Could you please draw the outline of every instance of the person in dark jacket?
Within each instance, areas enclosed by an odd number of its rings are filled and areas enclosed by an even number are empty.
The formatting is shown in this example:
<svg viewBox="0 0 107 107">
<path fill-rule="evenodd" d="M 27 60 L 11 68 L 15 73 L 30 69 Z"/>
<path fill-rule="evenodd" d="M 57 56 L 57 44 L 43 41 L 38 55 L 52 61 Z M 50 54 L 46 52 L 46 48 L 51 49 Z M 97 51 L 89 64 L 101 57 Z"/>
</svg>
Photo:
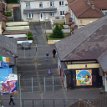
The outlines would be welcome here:
<svg viewBox="0 0 107 107">
<path fill-rule="evenodd" d="M 55 58 L 56 52 L 56 50 L 54 48 L 52 52 L 53 54 L 53 58 Z"/>
<path fill-rule="evenodd" d="M 10 95 L 10 99 L 9 104 L 10 106 L 12 102 L 13 106 L 14 104 L 15 106 L 14 99 L 13 95 Z"/>
</svg>

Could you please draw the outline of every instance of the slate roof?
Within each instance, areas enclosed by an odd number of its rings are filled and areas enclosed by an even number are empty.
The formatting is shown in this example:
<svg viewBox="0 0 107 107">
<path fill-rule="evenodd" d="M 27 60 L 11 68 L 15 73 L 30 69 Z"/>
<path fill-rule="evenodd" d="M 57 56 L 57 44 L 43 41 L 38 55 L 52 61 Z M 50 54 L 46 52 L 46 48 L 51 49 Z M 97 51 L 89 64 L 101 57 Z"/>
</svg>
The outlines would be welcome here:
<svg viewBox="0 0 107 107">
<path fill-rule="evenodd" d="M 57 49 L 58 54 L 61 61 L 74 60 L 88 60 L 97 59 L 106 49 L 107 51 L 107 16 L 106 16 L 102 18 L 88 25 L 87 25 L 84 27 L 74 31 L 74 32 L 75 33 L 70 36 L 60 41 L 55 44 Z"/>
<path fill-rule="evenodd" d="M 107 72 L 107 51 L 105 51 L 105 52 L 100 55 L 102 56 L 99 56 L 98 60 L 104 72 Z"/>
<path fill-rule="evenodd" d="M 107 11 L 107 0 L 93 0 L 95 5 L 97 8 L 105 10 L 106 9 Z"/>
<path fill-rule="evenodd" d="M 1 35 L 0 36 L 0 48 L 5 50 L 9 52 L 9 54 L 10 52 L 12 56 L 12 54 L 16 56 L 17 56 L 17 41 L 13 38 L 9 38 L 5 36 Z"/>
<path fill-rule="evenodd" d="M 0 56 L 9 57 L 10 59 L 9 65 L 14 65 L 15 63 L 15 58 L 18 54 L 17 53 L 17 41 L 15 39 L 6 37 L 7 36 L 0 35 Z"/>
<path fill-rule="evenodd" d="M 104 15 L 100 9 L 101 8 L 97 8 L 96 5 L 89 4 L 88 1 L 88 0 L 73 0 L 75 1 L 71 2 L 68 0 L 68 3 L 70 8 L 76 16 L 76 17 L 81 18 L 100 18 L 104 16 Z M 89 1 L 93 1 L 91 0 L 89 0 Z"/>
</svg>

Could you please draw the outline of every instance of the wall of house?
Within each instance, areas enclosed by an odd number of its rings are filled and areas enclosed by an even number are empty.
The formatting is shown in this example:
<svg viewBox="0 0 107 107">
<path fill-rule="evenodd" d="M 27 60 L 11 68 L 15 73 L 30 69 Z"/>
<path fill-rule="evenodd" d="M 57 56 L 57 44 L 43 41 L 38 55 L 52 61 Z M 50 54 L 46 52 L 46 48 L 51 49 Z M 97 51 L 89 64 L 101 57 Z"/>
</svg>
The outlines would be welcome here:
<svg viewBox="0 0 107 107">
<path fill-rule="evenodd" d="M 54 7 L 57 8 L 57 12 L 55 13 L 54 14 L 53 18 L 54 16 L 58 17 L 56 16 L 63 16 L 65 15 L 60 15 L 60 11 L 64 11 L 65 14 L 68 10 L 67 1 L 63 0 L 60 1 L 64 1 L 64 5 L 63 6 L 59 6 L 59 1 L 61 0 L 54 0 Z M 27 9 L 26 6 L 26 2 L 20 2 L 21 4 L 21 13 L 22 19 L 25 21 L 29 19 L 25 18 L 28 16 L 24 14 L 23 15 L 23 10 L 26 9 Z M 39 4 L 41 1 L 31 1 L 30 4 L 30 9 L 40 9 Z M 43 7 L 44 8 L 51 8 L 50 5 L 50 1 L 42 1 Z M 51 15 L 50 17 L 50 13 L 44 13 L 43 16 L 43 20 L 52 18 L 52 17 Z M 32 19 L 33 20 L 37 20 L 38 18 L 38 16 L 39 16 L 39 20 L 40 18 L 40 14 L 38 15 L 38 12 L 37 15 L 35 12 Z"/>
<path fill-rule="evenodd" d="M 0 34 L 2 34 L 2 22 L 0 22 Z"/>
<path fill-rule="evenodd" d="M 78 23 L 79 27 L 81 27 L 91 23 L 99 19 L 97 18 L 84 18 L 82 19 L 78 19 Z"/>
<path fill-rule="evenodd" d="M 2 33 L 6 28 L 6 22 L 4 21 L 2 21 Z"/>
<path fill-rule="evenodd" d="M 79 28 L 83 27 L 84 26 L 97 20 L 99 19 L 97 18 L 82 18 L 80 19 L 76 17 L 72 10 L 70 10 L 70 13 L 73 20 L 78 27 Z"/>
</svg>

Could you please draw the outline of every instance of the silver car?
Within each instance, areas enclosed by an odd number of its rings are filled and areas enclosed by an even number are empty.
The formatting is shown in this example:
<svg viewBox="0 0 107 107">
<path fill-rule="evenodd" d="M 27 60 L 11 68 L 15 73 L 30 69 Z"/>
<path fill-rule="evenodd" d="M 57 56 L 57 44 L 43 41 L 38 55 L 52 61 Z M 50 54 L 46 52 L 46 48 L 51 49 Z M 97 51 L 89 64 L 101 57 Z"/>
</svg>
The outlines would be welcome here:
<svg viewBox="0 0 107 107">
<path fill-rule="evenodd" d="M 31 49 L 31 43 L 27 42 L 23 42 L 21 45 L 22 49 Z"/>
</svg>

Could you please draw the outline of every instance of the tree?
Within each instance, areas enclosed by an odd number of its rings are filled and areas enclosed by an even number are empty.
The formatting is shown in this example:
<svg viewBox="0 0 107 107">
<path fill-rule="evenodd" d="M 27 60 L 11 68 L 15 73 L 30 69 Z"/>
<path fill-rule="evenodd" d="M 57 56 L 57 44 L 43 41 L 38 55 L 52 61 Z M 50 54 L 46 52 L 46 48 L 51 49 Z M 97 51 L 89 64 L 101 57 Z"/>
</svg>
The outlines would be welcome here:
<svg viewBox="0 0 107 107">
<path fill-rule="evenodd" d="M 53 28 L 53 33 L 51 35 L 52 38 L 63 38 L 64 36 L 64 32 L 63 34 L 62 27 L 60 25 L 56 24 L 54 30 Z"/>
<path fill-rule="evenodd" d="M 28 32 L 27 35 L 28 40 L 33 40 L 33 34 L 30 32 Z"/>
<path fill-rule="evenodd" d="M 7 3 L 18 3 L 19 0 L 6 0 Z"/>
</svg>

